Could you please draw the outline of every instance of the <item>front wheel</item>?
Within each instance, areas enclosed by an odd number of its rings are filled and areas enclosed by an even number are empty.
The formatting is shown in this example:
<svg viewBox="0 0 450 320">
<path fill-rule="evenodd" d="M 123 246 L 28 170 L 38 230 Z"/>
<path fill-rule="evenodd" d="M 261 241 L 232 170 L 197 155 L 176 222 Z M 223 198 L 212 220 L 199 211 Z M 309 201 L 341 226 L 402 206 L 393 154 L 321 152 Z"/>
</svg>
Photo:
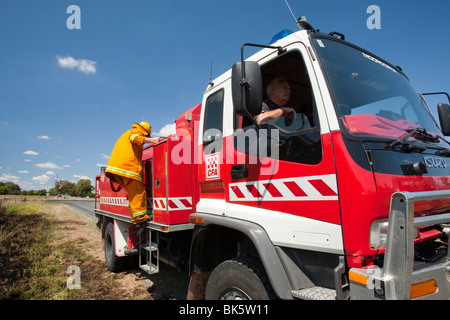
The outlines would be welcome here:
<svg viewBox="0 0 450 320">
<path fill-rule="evenodd" d="M 272 297 L 273 291 L 268 280 L 260 261 L 253 259 L 236 259 L 227 260 L 223 262 L 216 267 L 211 274 L 208 281 L 205 294 L 205 299 L 210 300 L 267 300 Z"/>
</svg>

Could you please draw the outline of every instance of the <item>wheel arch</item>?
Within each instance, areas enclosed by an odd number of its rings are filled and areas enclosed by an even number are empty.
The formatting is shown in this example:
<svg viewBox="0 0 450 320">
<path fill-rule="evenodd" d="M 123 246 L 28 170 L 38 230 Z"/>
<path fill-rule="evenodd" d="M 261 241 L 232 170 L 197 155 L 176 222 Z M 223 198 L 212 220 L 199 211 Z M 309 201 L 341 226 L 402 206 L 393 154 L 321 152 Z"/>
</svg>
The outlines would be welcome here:
<svg viewBox="0 0 450 320">
<path fill-rule="evenodd" d="M 209 272 L 222 262 L 228 259 L 241 255 L 249 255 L 260 259 L 269 280 L 277 296 L 283 299 L 292 299 L 291 291 L 292 289 L 287 274 L 274 246 L 266 232 L 260 225 L 247 221 L 225 217 L 202 213 L 194 213 L 191 217 L 201 218 L 205 222 L 201 225 L 196 225 L 193 233 L 191 245 L 190 270 L 190 275 Z"/>
<path fill-rule="evenodd" d="M 102 216 L 102 222 L 101 229 L 102 239 L 104 239 L 107 225 L 114 222 L 114 219 L 110 217 L 104 216 Z"/>
</svg>

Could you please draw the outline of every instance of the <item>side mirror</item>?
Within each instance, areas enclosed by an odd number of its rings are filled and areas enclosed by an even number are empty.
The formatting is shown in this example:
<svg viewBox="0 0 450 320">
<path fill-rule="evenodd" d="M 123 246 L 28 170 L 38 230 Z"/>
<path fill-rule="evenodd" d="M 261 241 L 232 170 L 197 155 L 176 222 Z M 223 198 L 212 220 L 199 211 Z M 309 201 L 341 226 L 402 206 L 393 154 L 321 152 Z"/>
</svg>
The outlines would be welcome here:
<svg viewBox="0 0 450 320">
<path fill-rule="evenodd" d="M 450 105 L 446 104 L 438 104 L 437 108 L 441 129 L 444 135 L 446 136 L 450 136 Z"/>
<path fill-rule="evenodd" d="M 235 113 L 241 116 L 254 116 L 260 114 L 262 105 L 263 91 L 261 70 L 258 63 L 253 61 L 244 61 L 244 71 L 241 62 L 236 62 L 232 68 L 232 96 L 234 109 Z"/>
</svg>

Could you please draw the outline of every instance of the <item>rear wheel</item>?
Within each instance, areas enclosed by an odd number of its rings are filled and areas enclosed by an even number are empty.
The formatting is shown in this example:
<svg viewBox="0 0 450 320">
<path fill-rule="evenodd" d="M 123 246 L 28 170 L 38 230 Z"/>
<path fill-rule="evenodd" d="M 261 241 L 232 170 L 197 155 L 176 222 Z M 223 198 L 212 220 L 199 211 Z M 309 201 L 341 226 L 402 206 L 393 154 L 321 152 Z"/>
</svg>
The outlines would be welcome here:
<svg viewBox="0 0 450 320">
<path fill-rule="evenodd" d="M 209 278 L 206 289 L 205 296 L 206 300 L 268 300 L 273 296 L 273 292 L 262 265 L 260 261 L 255 259 L 240 259 L 237 258 L 225 261 L 220 264 L 214 269 Z"/>
<path fill-rule="evenodd" d="M 105 231 L 104 246 L 106 265 L 109 271 L 116 272 L 121 271 L 123 268 L 125 263 L 125 259 L 121 257 L 116 256 L 115 251 L 114 230 L 114 226 L 111 221 L 107 226 Z"/>
</svg>

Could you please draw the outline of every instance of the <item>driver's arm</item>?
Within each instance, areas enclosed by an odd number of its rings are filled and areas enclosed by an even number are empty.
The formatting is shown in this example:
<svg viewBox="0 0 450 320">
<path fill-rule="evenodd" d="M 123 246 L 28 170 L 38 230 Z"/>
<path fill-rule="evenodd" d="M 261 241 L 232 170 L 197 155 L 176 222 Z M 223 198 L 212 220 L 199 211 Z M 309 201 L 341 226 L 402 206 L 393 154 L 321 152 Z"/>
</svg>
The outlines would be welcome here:
<svg viewBox="0 0 450 320">
<path fill-rule="evenodd" d="M 284 107 L 264 112 L 257 116 L 257 123 L 259 124 L 264 121 L 266 120 L 275 119 L 280 117 L 289 115 L 294 116 L 296 111 L 292 108 L 288 107 Z"/>
</svg>

